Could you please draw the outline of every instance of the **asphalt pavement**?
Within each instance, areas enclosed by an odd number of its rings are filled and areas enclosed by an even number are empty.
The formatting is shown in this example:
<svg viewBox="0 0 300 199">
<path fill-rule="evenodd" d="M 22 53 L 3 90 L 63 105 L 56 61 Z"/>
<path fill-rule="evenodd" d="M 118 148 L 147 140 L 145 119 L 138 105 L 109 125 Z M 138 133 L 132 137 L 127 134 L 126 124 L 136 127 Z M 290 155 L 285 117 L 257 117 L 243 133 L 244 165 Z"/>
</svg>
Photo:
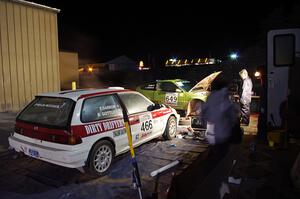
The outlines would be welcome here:
<svg viewBox="0 0 300 199">
<path fill-rule="evenodd" d="M 300 199 L 300 191 L 293 186 L 290 176 L 292 167 L 300 150 L 300 140 L 291 139 L 286 148 L 272 147 L 256 138 L 256 130 L 257 116 L 252 114 L 250 126 L 244 127 L 245 133 L 243 143 L 233 146 L 228 154 L 211 169 L 207 167 L 209 148 L 198 140 L 188 139 L 177 139 L 170 141 L 155 140 L 137 148 L 137 155 L 140 167 L 145 198 L 151 198 L 157 185 L 156 198 L 162 199 L 167 198 L 173 178 L 181 175 L 183 180 L 179 182 L 180 189 L 187 198 L 224 198 L 252 199 L 257 198 L 270 198 L 275 199 L 279 198 Z M 90 198 L 137 198 L 136 192 L 131 186 L 131 179 L 130 158 L 128 152 L 117 159 L 109 174 L 100 178 L 93 178 L 89 176 L 83 175 L 74 169 L 68 169 L 23 156 L 18 157 L 9 151 L 7 138 L 14 128 L 15 113 L 0 113 L 0 192 L 1 198 Z M 177 159 L 181 159 L 181 164 L 175 168 L 170 170 L 157 178 L 153 178 L 149 176 L 151 172 Z"/>
<path fill-rule="evenodd" d="M 244 128 L 244 132 L 243 141 L 239 144 L 233 145 L 225 157 L 216 163 L 210 155 L 209 148 L 204 155 L 200 156 L 184 171 L 173 178 L 171 189 L 168 195 L 168 199 L 193 199 L 204 198 L 215 199 L 226 198 L 249 199 L 267 199 L 265 198 L 280 199 L 286 198 L 293 199 L 300 199 L 300 188 L 295 187 L 291 179 L 291 171 L 293 166 L 300 151 L 300 140 L 290 138 L 288 143 L 284 147 L 278 143 L 271 147 L 265 140 L 261 140 L 256 136 L 257 128 L 257 115 L 252 115 L 250 125 L 242 128 Z"/>
<path fill-rule="evenodd" d="M 0 112 L 0 153 L 7 152 L 9 144 L 8 143 L 8 138 L 10 134 L 11 133 L 12 133 L 14 129 L 16 113 L 10 112 Z"/>
</svg>

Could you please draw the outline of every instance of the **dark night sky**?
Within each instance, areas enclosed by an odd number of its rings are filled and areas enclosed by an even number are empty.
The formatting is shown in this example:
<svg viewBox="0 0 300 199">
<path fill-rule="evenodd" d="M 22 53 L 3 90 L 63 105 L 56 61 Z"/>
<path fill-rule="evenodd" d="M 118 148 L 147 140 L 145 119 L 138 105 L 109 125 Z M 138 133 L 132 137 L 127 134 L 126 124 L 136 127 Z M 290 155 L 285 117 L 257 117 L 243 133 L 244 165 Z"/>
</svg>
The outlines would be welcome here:
<svg viewBox="0 0 300 199">
<path fill-rule="evenodd" d="M 271 1 L 272 3 L 267 4 L 262 1 L 250 1 L 226 2 L 220 4 L 219 1 L 208 1 L 211 3 L 203 3 L 203 1 L 186 1 L 162 3 L 166 1 L 141 1 L 128 4 L 129 1 L 89 1 L 35 0 L 32 1 L 60 9 L 62 11 L 58 14 L 59 42 L 60 49 L 78 52 L 81 62 L 88 61 L 88 62 L 105 61 L 111 58 L 124 54 L 132 58 L 137 60 L 146 58 L 148 54 L 157 58 L 182 57 L 205 57 L 210 54 L 213 57 L 221 57 L 226 55 L 232 50 L 241 51 L 257 40 L 261 30 L 261 22 L 277 8 L 283 8 L 284 12 L 288 13 L 296 2 L 292 0 L 278 1 Z"/>
</svg>

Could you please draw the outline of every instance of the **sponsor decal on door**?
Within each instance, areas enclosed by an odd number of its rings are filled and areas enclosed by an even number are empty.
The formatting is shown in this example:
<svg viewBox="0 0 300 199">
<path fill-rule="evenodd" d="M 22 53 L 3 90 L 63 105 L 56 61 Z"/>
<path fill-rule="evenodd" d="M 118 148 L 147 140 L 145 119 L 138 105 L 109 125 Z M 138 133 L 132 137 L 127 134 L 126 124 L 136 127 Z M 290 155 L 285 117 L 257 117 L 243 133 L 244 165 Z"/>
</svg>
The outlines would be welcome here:
<svg viewBox="0 0 300 199">
<path fill-rule="evenodd" d="M 168 104 L 173 105 L 177 105 L 178 99 L 178 93 L 166 93 L 165 98 L 165 103 Z"/>
</svg>

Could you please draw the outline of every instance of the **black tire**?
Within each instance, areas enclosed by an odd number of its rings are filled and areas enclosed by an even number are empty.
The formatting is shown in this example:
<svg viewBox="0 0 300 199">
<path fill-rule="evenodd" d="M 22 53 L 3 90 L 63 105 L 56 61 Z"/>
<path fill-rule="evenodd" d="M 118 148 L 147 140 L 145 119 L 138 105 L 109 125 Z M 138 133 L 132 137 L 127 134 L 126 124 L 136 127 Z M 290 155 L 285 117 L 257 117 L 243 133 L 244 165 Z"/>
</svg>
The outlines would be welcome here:
<svg viewBox="0 0 300 199">
<path fill-rule="evenodd" d="M 174 116 L 170 116 L 168 119 L 166 126 L 165 131 L 163 135 L 164 139 L 169 140 L 173 139 L 174 138 L 175 138 L 177 130 L 177 122 L 175 117 Z"/>
<path fill-rule="evenodd" d="M 94 176 L 101 176 L 105 174 L 109 169 L 114 159 L 114 157 L 115 153 L 114 148 L 111 142 L 106 140 L 99 140 L 93 147 L 90 152 L 87 166 L 89 174 L 93 175 Z"/>
</svg>

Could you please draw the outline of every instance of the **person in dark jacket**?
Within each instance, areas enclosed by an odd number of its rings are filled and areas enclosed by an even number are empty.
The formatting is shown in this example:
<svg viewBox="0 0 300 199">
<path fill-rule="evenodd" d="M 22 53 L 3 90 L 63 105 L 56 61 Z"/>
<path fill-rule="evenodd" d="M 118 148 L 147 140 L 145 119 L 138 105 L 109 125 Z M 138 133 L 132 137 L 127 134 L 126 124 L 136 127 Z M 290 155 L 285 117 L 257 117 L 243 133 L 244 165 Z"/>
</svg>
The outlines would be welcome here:
<svg viewBox="0 0 300 199">
<path fill-rule="evenodd" d="M 240 131 L 238 112 L 238 105 L 234 104 L 229 98 L 228 87 L 228 81 L 225 75 L 217 77 L 211 84 L 211 92 L 202 108 L 201 113 L 203 117 L 207 122 L 206 138 L 209 144 L 207 150 L 192 163 L 188 168 L 178 175 L 174 176 L 171 186 L 168 193 L 168 199 L 188 199 L 199 189 L 207 189 L 201 185 L 207 177 L 217 166 L 221 162 L 231 149 L 232 145 L 240 142 Z M 215 186 L 212 190 L 219 189 L 223 183 L 217 180 Z M 211 193 L 219 199 L 221 195 L 218 191 Z"/>
<path fill-rule="evenodd" d="M 241 125 L 243 125 L 248 126 L 250 121 L 250 105 L 251 101 L 252 89 L 253 86 L 252 81 L 248 75 L 248 73 L 246 69 L 244 69 L 239 72 L 239 74 L 240 76 L 243 81 L 242 92 L 240 100 L 241 106 Z"/>
</svg>

